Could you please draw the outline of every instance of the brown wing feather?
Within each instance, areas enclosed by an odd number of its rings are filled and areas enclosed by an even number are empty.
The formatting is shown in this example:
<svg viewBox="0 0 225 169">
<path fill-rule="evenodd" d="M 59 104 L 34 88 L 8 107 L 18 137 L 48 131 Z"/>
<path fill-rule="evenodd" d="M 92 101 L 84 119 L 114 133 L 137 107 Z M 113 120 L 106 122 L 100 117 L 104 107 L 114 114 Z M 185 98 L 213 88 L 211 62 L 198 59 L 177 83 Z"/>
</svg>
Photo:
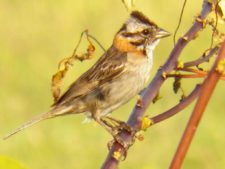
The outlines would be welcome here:
<svg viewBox="0 0 225 169">
<path fill-rule="evenodd" d="M 107 82 L 112 80 L 123 74 L 126 61 L 126 53 L 122 52 L 119 52 L 116 48 L 112 46 L 96 63 L 96 64 L 92 66 L 89 70 L 78 78 L 69 88 L 60 98 L 54 105 L 56 105 L 66 103 L 70 101 L 75 98 L 86 95 L 92 91 L 97 90 L 99 86 L 103 85 Z"/>
</svg>

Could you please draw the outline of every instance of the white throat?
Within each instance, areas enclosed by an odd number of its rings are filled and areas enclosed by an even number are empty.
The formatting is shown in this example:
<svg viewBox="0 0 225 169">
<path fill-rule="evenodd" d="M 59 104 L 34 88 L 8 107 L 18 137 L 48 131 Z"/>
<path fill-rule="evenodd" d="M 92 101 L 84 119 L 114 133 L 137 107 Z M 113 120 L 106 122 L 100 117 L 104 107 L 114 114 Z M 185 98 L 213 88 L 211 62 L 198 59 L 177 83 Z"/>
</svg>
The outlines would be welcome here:
<svg viewBox="0 0 225 169">
<path fill-rule="evenodd" d="M 151 62 L 152 65 L 153 63 L 153 51 L 158 44 L 160 40 L 161 39 L 157 39 L 156 41 L 146 46 L 146 52 L 149 62 Z"/>
<path fill-rule="evenodd" d="M 152 43 L 147 45 L 146 48 L 147 52 L 153 51 L 158 44 L 160 40 L 161 39 L 158 39 Z"/>
</svg>

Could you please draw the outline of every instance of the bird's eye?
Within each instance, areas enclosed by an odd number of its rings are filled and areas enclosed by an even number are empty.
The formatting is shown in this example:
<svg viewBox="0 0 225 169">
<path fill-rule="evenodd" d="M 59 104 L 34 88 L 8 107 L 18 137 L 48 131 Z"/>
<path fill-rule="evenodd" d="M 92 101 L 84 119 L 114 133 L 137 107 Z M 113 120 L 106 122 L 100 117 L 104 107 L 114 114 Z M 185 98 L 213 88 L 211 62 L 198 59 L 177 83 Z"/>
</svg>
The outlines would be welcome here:
<svg viewBox="0 0 225 169">
<path fill-rule="evenodd" d="M 144 29 L 142 32 L 142 34 L 146 36 L 150 34 L 150 33 L 149 29 Z"/>
</svg>

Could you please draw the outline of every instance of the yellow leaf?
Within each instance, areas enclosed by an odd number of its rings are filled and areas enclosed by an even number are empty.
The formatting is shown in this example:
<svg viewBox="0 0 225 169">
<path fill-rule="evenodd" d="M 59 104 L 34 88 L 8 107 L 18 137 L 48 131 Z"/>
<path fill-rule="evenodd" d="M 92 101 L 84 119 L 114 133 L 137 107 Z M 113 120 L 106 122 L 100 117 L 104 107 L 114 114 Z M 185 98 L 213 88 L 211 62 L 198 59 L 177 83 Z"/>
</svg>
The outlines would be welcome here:
<svg viewBox="0 0 225 169">
<path fill-rule="evenodd" d="M 58 66 L 58 70 L 52 77 L 52 81 L 51 88 L 53 97 L 55 102 L 59 99 L 61 93 L 61 89 L 60 89 L 63 79 L 65 76 L 70 67 L 73 66 L 73 62 L 76 60 L 83 61 L 89 59 L 91 59 L 95 51 L 95 47 L 91 42 L 89 38 L 91 36 L 87 33 L 89 32 L 86 29 L 81 35 L 80 41 L 78 43 L 76 47 L 72 56 L 63 58 L 59 63 Z M 88 47 L 87 48 L 86 52 L 81 55 L 77 55 L 76 52 L 76 51 L 79 46 L 83 35 L 86 35 L 87 39 L 89 43 Z"/>
<path fill-rule="evenodd" d="M 178 61 L 177 66 L 177 68 L 182 68 L 180 69 L 184 68 L 184 62 L 180 61 Z"/>
<path fill-rule="evenodd" d="M 141 123 L 142 121 L 141 126 L 141 130 L 145 130 L 144 131 L 149 127 L 152 125 L 152 121 L 148 118 L 150 117 L 145 116 L 145 118 L 144 116 L 142 120 Z"/>
<path fill-rule="evenodd" d="M 225 59 L 222 59 L 219 63 L 216 68 L 216 71 L 221 74 L 223 74 L 223 73 L 225 69 Z"/>
</svg>

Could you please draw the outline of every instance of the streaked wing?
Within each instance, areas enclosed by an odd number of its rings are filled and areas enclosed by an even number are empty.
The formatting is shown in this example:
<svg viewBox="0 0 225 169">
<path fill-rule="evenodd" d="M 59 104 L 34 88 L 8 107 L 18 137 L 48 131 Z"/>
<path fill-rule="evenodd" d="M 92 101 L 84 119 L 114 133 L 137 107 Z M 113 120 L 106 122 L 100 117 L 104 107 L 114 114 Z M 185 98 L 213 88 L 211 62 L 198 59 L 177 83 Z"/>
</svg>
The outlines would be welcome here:
<svg viewBox="0 0 225 169">
<path fill-rule="evenodd" d="M 69 88 L 60 98 L 54 105 L 61 104 L 71 101 L 71 100 L 80 96 L 84 96 L 93 91 L 98 89 L 98 87 L 110 81 L 112 81 L 124 73 L 125 69 L 126 57 L 126 53 L 119 52 L 117 49 L 112 46 L 96 63 L 96 64 L 92 66 L 89 70 L 78 78 Z"/>
</svg>

